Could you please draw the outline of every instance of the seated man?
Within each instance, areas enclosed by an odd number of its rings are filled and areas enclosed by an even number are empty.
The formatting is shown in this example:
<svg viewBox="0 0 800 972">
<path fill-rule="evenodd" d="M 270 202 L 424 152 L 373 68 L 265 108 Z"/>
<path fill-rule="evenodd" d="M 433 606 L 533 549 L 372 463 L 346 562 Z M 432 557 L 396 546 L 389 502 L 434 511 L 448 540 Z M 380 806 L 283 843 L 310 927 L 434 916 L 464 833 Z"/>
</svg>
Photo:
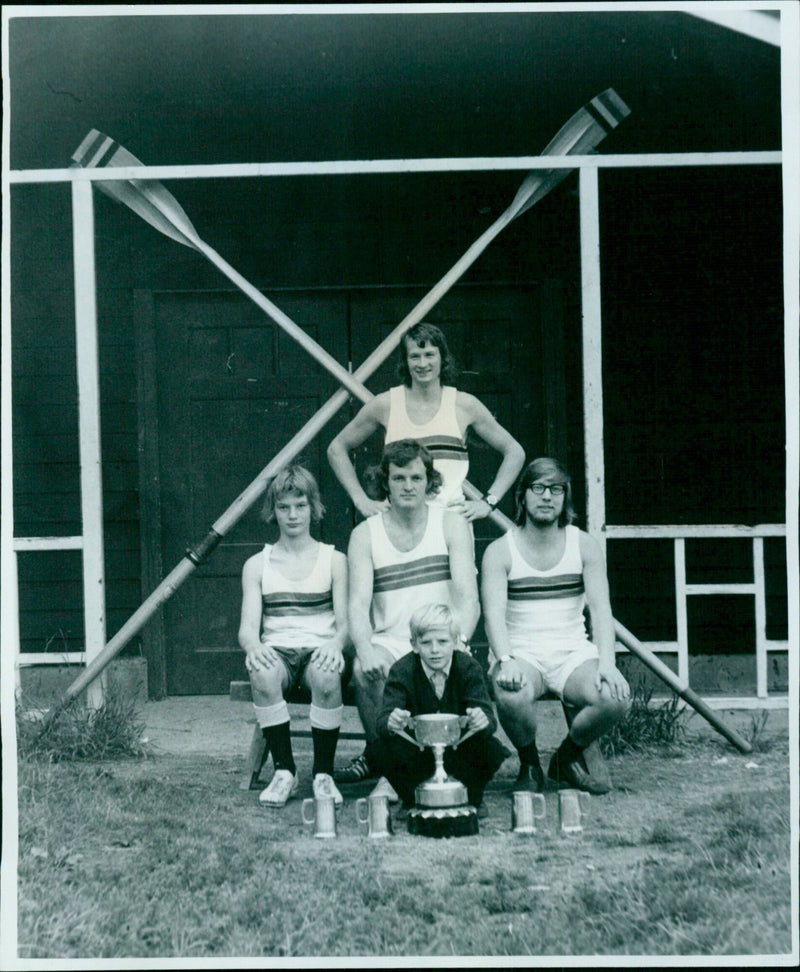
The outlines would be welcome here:
<svg viewBox="0 0 800 972">
<path fill-rule="evenodd" d="M 389 501 L 389 510 L 366 519 L 352 531 L 348 552 L 349 578 L 349 629 L 356 654 L 353 671 L 356 700 L 367 742 L 365 752 L 335 774 L 337 783 L 358 782 L 376 773 L 370 750 L 377 737 L 376 720 L 388 671 L 394 662 L 410 651 L 409 618 L 417 607 L 436 601 L 451 606 L 465 643 L 474 631 L 480 613 L 470 524 L 460 515 L 429 502 L 442 482 L 429 451 L 414 440 L 400 440 L 385 447 L 380 467 L 380 488 Z M 380 792 L 392 793 L 379 781 Z"/>
<path fill-rule="evenodd" d="M 243 594 L 239 642 L 245 653 L 256 717 L 273 757 L 275 773 L 258 799 L 268 807 L 282 807 L 297 791 L 299 782 L 290 739 L 290 717 L 284 694 L 301 680 L 311 692 L 310 719 L 313 744 L 313 795 L 332 795 L 338 807 L 344 801 L 332 778 L 335 751 L 343 715 L 341 678 L 344 667 L 343 649 L 347 638 L 347 558 L 332 546 L 318 542 L 310 534 L 311 522 L 318 523 L 325 512 L 315 478 L 303 466 L 291 465 L 274 476 L 266 492 L 262 516 L 269 522 L 278 522 L 279 540 L 245 562 L 242 577 Z"/>
<path fill-rule="evenodd" d="M 491 671 L 499 720 L 520 755 L 519 787 L 541 791 L 545 783 L 535 742 L 535 701 L 549 689 L 576 711 L 567 735 L 550 761 L 548 775 L 556 784 L 580 788 L 595 793 L 607 792 L 609 784 L 590 775 L 582 752 L 625 715 L 631 690 L 615 663 L 615 633 L 603 556 L 598 542 L 572 524 L 571 479 L 562 465 L 551 458 L 537 458 L 526 467 L 515 489 L 517 526 L 487 547 L 482 564 L 482 599 L 487 637 L 496 662 Z M 583 613 L 584 605 L 589 608 L 594 643 L 588 639 Z"/>
<path fill-rule="evenodd" d="M 479 816 L 487 815 L 483 800 L 484 788 L 506 758 L 507 750 L 494 735 L 496 721 L 483 672 L 479 664 L 465 651 L 456 651 L 460 633 L 449 608 L 443 604 L 428 604 L 415 611 L 409 622 L 412 652 L 397 660 L 389 671 L 377 724 L 381 739 L 376 748 L 376 758 L 381 770 L 400 796 L 406 809 L 414 805 L 416 786 L 431 776 L 434 770 L 434 758 L 431 748 L 422 750 L 394 734 L 407 726 L 409 718 L 422 714 L 442 712 L 468 716 L 467 730 L 479 730 L 456 749 L 446 748 L 444 758 L 445 769 L 466 786 L 470 804 L 477 808 Z"/>
</svg>

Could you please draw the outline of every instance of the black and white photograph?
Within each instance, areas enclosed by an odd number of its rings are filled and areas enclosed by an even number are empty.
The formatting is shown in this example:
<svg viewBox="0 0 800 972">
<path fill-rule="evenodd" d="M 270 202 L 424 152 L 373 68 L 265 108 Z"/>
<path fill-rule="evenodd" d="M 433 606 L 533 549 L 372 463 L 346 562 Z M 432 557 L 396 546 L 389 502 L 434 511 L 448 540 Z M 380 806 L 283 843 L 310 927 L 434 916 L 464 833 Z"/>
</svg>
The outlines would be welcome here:
<svg viewBox="0 0 800 972">
<path fill-rule="evenodd" d="M 800 6 L 790 0 L 647 2 L 6 5 L 2 6 L 2 431 L 1 606 L 2 830 L 0 965 L 3 969 L 258 968 L 796 967 L 800 959 L 798 834 L 800 363 Z"/>
</svg>

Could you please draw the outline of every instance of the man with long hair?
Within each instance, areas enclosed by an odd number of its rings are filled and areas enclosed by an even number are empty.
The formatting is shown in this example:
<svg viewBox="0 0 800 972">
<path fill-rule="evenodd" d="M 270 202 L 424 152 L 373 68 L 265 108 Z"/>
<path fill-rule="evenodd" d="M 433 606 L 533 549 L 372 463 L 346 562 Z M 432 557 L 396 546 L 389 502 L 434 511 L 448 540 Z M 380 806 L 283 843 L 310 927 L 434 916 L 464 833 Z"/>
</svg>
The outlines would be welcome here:
<svg viewBox="0 0 800 972">
<path fill-rule="evenodd" d="M 359 447 L 381 426 L 385 431 L 384 445 L 404 439 L 415 439 L 428 449 L 444 481 L 435 500 L 459 513 L 468 521 L 487 517 L 513 484 L 524 462 L 524 449 L 476 397 L 456 389 L 453 384 L 457 375 L 455 361 L 441 329 L 429 322 L 421 322 L 405 333 L 398 350 L 398 375 L 402 383 L 380 394 L 363 406 L 356 416 L 328 446 L 328 459 L 334 472 L 362 516 L 367 517 L 387 509 L 387 502 L 368 496 L 358 478 L 348 453 Z M 502 462 L 492 483 L 483 499 L 471 501 L 465 499 L 461 486 L 468 473 L 467 433 L 470 429 L 502 455 Z"/>
<path fill-rule="evenodd" d="M 500 722 L 520 756 L 520 771 L 516 786 L 541 791 L 545 784 L 536 744 L 535 701 L 549 689 L 575 712 L 567 735 L 551 759 L 547 774 L 553 782 L 597 793 L 608 791 L 608 784 L 591 776 L 582 752 L 624 716 L 629 704 L 630 688 L 615 663 L 615 632 L 603 555 L 598 542 L 575 526 L 570 477 L 563 465 L 552 458 L 539 458 L 527 465 L 515 489 L 516 526 L 486 548 L 482 564 L 482 599 L 486 631 L 494 660 L 491 675 Z M 593 641 L 588 638 L 583 609 L 589 608 Z"/>
</svg>

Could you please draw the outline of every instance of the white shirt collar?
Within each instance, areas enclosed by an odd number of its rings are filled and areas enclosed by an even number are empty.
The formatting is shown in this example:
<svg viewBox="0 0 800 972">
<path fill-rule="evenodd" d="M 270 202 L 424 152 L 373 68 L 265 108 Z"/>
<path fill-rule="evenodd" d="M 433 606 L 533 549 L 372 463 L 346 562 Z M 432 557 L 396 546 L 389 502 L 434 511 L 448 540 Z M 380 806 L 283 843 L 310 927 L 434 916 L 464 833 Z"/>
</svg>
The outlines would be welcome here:
<svg viewBox="0 0 800 972">
<path fill-rule="evenodd" d="M 452 656 L 446 668 L 440 669 L 433 669 L 428 666 L 423 659 L 419 656 L 422 667 L 425 674 L 430 682 L 433 672 L 440 672 L 445 675 L 445 678 L 449 677 L 450 670 L 452 665 Z"/>
</svg>

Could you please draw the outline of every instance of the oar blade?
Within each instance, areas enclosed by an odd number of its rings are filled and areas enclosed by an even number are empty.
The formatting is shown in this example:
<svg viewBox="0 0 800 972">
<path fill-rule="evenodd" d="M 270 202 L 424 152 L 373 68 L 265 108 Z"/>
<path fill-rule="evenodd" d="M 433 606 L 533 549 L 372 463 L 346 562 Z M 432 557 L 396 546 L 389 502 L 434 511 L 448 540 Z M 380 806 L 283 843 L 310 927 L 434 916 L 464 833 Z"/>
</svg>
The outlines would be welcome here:
<svg viewBox="0 0 800 972">
<path fill-rule="evenodd" d="M 613 88 L 609 88 L 594 98 L 586 105 L 580 108 L 559 130 L 541 154 L 550 155 L 589 154 L 630 113 L 630 109 Z M 542 198 L 542 189 L 548 192 L 574 170 L 568 169 L 553 170 L 535 170 L 528 175 L 520 187 L 511 205 L 515 217 L 524 212 Z"/>
<path fill-rule="evenodd" d="M 198 237 L 195 229 L 185 212 L 172 194 L 158 180 L 136 180 L 122 181 L 95 182 L 99 189 L 114 200 L 127 206 L 158 230 L 172 239 L 191 248 L 196 248 L 194 242 Z M 141 161 L 109 137 L 93 128 L 72 156 L 75 165 L 85 168 L 142 166 Z"/>
</svg>

